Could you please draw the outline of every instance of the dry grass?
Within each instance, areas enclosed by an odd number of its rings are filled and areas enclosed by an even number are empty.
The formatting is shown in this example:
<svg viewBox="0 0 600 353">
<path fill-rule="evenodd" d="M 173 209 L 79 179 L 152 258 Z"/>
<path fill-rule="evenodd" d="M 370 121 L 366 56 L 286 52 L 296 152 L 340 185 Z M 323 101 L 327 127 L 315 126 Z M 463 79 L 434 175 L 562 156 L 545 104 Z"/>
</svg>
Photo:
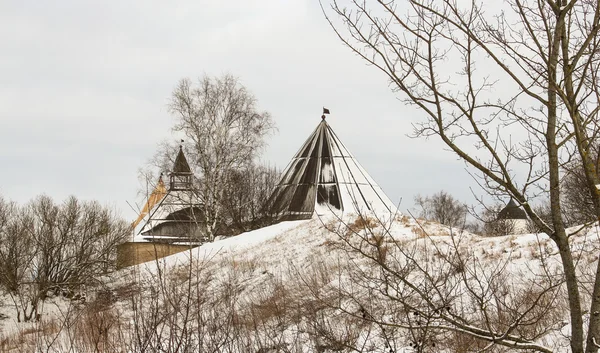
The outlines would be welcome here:
<svg viewBox="0 0 600 353">
<path fill-rule="evenodd" d="M 35 326 L 22 329 L 16 333 L 6 337 L 3 337 L 0 341 L 0 353 L 11 352 L 36 352 L 38 345 L 42 342 L 50 340 L 58 334 L 61 328 L 59 324 L 55 321 L 42 321 L 35 324 Z"/>
<path fill-rule="evenodd" d="M 258 260 L 254 259 L 231 259 L 231 268 L 235 271 L 237 271 L 241 273 L 251 273 L 255 272 L 258 268 L 260 263 Z"/>
<path fill-rule="evenodd" d="M 121 319 L 114 308 L 106 308 L 100 303 L 97 305 L 87 307 L 77 321 L 74 329 L 75 331 L 75 345 L 83 352 L 116 352 L 123 351 L 124 341 Z"/>
<path fill-rule="evenodd" d="M 353 222 L 346 225 L 346 237 L 360 232 L 366 230 L 370 231 L 376 228 L 380 225 L 378 221 L 372 217 L 358 216 Z"/>
<path fill-rule="evenodd" d="M 427 232 L 424 231 L 423 228 L 417 225 L 411 227 L 411 232 L 421 238 L 428 236 Z"/>
<path fill-rule="evenodd" d="M 258 326 L 262 326 L 274 320 L 279 320 L 289 315 L 293 315 L 293 310 L 295 306 L 292 299 L 293 297 L 291 292 L 282 283 L 277 283 L 271 288 L 258 290 L 254 295 L 253 301 L 249 306 L 248 310 L 251 315 L 245 316 L 246 321 L 245 323 L 247 327 L 251 329 Z"/>
<path fill-rule="evenodd" d="M 405 226 L 409 226 L 411 222 L 410 223 L 410 218 L 406 215 L 401 215 L 403 216 L 398 216 L 396 217 L 396 221 L 400 223 Z"/>
<path fill-rule="evenodd" d="M 343 243 L 341 241 L 332 239 L 326 239 L 319 245 L 326 247 L 330 249 L 340 249 L 342 246 L 343 248 Z"/>
</svg>

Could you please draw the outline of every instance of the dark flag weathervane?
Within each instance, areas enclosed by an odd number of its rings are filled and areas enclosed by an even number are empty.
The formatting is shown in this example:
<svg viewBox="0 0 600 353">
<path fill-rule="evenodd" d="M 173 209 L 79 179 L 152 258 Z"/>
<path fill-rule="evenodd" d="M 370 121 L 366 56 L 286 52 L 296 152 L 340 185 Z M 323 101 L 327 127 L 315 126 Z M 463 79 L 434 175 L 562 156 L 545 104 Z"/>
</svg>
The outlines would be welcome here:
<svg viewBox="0 0 600 353">
<path fill-rule="evenodd" d="M 324 107 L 323 108 L 323 114 L 321 118 L 323 119 L 321 120 L 325 120 L 326 117 L 325 114 L 330 114 L 330 113 L 329 109 L 328 109 Z"/>
</svg>

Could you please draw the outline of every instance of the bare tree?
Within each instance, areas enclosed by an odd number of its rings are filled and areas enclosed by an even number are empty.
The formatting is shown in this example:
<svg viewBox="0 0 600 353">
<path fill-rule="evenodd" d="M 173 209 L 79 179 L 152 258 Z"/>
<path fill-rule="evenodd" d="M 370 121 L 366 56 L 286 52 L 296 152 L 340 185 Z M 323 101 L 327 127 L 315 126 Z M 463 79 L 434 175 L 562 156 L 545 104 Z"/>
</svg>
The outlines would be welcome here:
<svg viewBox="0 0 600 353">
<path fill-rule="evenodd" d="M 582 165 L 581 158 L 576 157 L 569 163 L 564 166 L 565 174 L 561 181 L 561 185 L 563 190 L 562 197 L 563 198 L 565 219 L 569 225 L 576 225 L 591 222 L 595 222 L 597 218 L 594 202 L 594 195 L 590 193 L 590 189 L 587 186 L 585 171 Z M 600 155 L 597 144 L 593 144 L 590 151 L 595 161 L 594 166 L 597 173 L 600 162 Z"/>
<path fill-rule="evenodd" d="M 36 246 L 32 237 L 35 221 L 31 209 L 20 207 L 15 202 L 6 202 L 0 198 L 0 283 L 3 288 L 9 294 L 17 312 L 17 321 L 30 321 L 37 312 L 37 305 L 39 294 L 36 286 L 31 285 L 34 276 L 32 272 L 34 265 Z"/>
<path fill-rule="evenodd" d="M 128 235 L 130 230 L 128 223 L 119 218 L 108 208 L 102 206 L 96 202 L 81 202 L 72 196 L 59 206 L 49 197 L 41 196 L 24 206 L 0 200 L 0 284 L 10 295 L 18 313 L 18 320 L 30 321 L 37 318 L 39 302 L 45 300 L 48 295 L 63 294 L 69 296 L 82 285 L 94 283 L 102 275 L 107 273 L 115 268 L 116 245 L 122 242 Z"/>
<path fill-rule="evenodd" d="M 466 222 L 467 210 L 467 206 L 456 199 L 445 191 L 442 190 L 431 196 L 424 197 L 420 195 L 415 196 L 415 202 L 421 208 L 419 216 L 425 219 L 433 221 L 452 227 L 464 227 Z"/>
<path fill-rule="evenodd" d="M 270 221 L 264 211 L 266 208 L 266 203 L 276 184 L 279 181 L 280 173 L 277 168 L 251 164 L 241 170 L 231 170 L 228 177 L 229 187 L 225 190 L 222 205 L 224 218 L 231 234 L 235 234 L 259 228 L 269 224 Z"/>
<path fill-rule="evenodd" d="M 515 223 L 511 220 L 498 218 L 500 212 L 505 206 L 499 203 L 493 204 L 495 205 L 485 207 L 480 218 L 483 224 L 482 235 L 489 236 L 502 236 L 516 233 L 515 232 Z"/>
<path fill-rule="evenodd" d="M 509 250 L 500 255 L 483 247 L 475 251 L 472 247 L 472 234 L 456 232 L 448 237 L 429 232 L 427 224 L 416 222 L 419 229 L 412 238 L 397 230 L 413 226 L 413 222 L 404 217 L 391 224 L 361 214 L 354 222 L 343 222 L 329 226 L 333 233 L 338 235 L 342 248 L 352 259 L 338 276 L 339 280 L 332 282 L 338 291 L 338 297 L 331 305 L 346 314 L 377 326 L 379 338 L 385 341 L 387 347 L 395 347 L 399 344 L 409 345 L 417 352 L 462 351 L 495 351 L 501 346 L 514 350 L 552 352 L 552 348 L 536 341 L 556 328 L 562 321 L 564 296 L 559 295 L 564 276 L 555 273 L 548 259 L 551 252 L 541 248 L 535 255 L 539 261 L 529 269 L 534 276 L 514 276 L 506 267 L 516 259 Z"/>
<path fill-rule="evenodd" d="M 265 145 L 264 138 L 275 128 L 269 112 L 258 111 L 256 98 L 233 76 L 225 75 L 217 78 L 204 77 L 195 85 L 188 79 L 182 79 L 173 92 L 169 108 L 177 120 L 173 130 L 181 132 L 186 136 L 192 148 L 192 164 L 197 166 L 200 182 L 198 186 L 202 198 L 206 229 L 210 238 L 215 237 L 214 233 L 223 217 L 222 203 L 232 170 L 242 170 L 256 158 L 261 149 Z"/>
<path fill-rule="evenodd" d="M 584 289 L 578 279 L 570 240 L 562 210 L 561 167 L 576 157 L 581 159 L 586 188 L 589 192 L 597 221 L 600 216 L 600 193 L 596 186 L 600 183 L 591 146 L 599 131 L 597 122 L 600 103 L 600 91 L 598 87 L 600 7 L 597 1 L 573 0 L 505 0 L 499 8 L 483 2 L 460 2 L 453 0 L 349 1 L 342 4 L 333 0 L 330 7 L 323 7 L 325 15 L 342 42 L 356 54 L 381 71 L 406 102 L 422 111 L 426 119 L 416 125 L 415 136 L 437 136 L 471 168 L 479 183 L 491 194 L 509 196 L 522 206 L 533 223 L 551 238 L 559 250 L 566 286 L 570 313 L 571 347 L 572 352 L 597 352 L 600 345 L 600 286 L 600 266 L 591 288 Z M 549 197 L 552 220 L 549 224 L 533 210 L 533 201 L 539 197 Z M 589 299 L 590 322 L 584 322 L 584 293 L 589 290 L 592 294 Z"/>
</svg>

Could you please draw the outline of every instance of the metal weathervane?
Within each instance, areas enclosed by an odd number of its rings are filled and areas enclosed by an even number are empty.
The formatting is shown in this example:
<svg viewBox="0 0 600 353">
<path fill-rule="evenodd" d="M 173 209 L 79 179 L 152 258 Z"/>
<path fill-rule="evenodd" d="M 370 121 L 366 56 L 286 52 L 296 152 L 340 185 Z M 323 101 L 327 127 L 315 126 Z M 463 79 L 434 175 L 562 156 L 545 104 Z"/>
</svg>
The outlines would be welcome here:
<svg viewBox="0 0 600 353">
<path fill-rule="evenodd" d="M 330 114 L 330 113 L 329 109 L 328 109 L 324 107 L 323 108 L 323 115 L 321 116 L 322 120 L 325 120 L 326 116 L 324 115 L 329 114 Z"/>
</svg>

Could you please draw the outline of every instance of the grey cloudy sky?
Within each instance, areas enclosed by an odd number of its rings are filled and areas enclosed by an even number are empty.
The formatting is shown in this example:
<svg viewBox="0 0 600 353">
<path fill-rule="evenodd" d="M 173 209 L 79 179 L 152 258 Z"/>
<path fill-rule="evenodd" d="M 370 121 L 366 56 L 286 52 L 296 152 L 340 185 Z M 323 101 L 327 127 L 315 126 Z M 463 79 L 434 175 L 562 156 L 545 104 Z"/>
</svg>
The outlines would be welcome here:
<svg viewBox="0 0 600 353">
<path fill-rule="evenodd" d="M 173 137 L 170 128 L 173 120 L 165 109 L 169 96 L 179 78 L 232 73 L 258 98 L 260 108 L 271 112 L 280 130 L 270 141 L 262 160 L 283 168 L 319 122 L 322 105 L 328 107 L 333 114 L 327 119 L 340 138 L 394 202 L 403 199 L 401 209 L 408 207 L 417 193 L 428 194 L 444 189 L 467 202 L 473 202 L 468 186 L 473 184 L 461 163 L 436 140 L 415 140 L 407 137 L 420 113 L 404 105 L 390 90 L 385 77 L 342 46 L 325 20 L 317 1 L 283 0 L 203 1 L 94 1 L 64 0 L 47 2 L 25 1 L 0 2 L 0 183 L 0 195 L 23 203 L 42 192 L 60 200 L 70 195 L 114 205 L 128 218 L 135 217 L 125 202 L 137 202 L 138 170 L 154 153 L 159 142 Z"/>
</svg>

